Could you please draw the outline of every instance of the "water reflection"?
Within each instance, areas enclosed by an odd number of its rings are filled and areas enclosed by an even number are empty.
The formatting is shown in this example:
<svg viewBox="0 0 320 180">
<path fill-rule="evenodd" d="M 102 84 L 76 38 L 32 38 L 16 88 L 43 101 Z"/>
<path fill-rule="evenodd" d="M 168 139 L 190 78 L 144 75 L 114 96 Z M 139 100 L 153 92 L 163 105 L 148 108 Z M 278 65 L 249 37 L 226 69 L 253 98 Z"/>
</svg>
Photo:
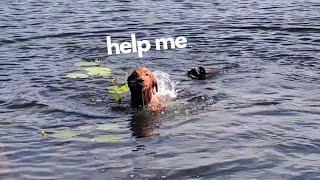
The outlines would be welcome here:
<svg viewBox="0 0 320 180">
<path fill-rule="evenodd" d="M 154 113 L 148 112 L 144 110 L 142 111 L 136 111 L 132 116 L 130 124 L 132 132 L 132 136 L 139 138 L 143 137 L 147 137 L 156 135 L 160 135 L 159 134 L 156 130 L 159 126 L 159 121 L 157 121 L 157 119 L 158 115 Z"/>
<path fill-rule="evenodd" d="M 0 170 L 1 168 L 0 175 L 0 179 L 13 179 L 12 177 L 11 170 L 12 170 L 10 166 L 10 162 L 7 156 L 1 151 L 0 152 Z M 1 143 L 0 144 L 0 150 L 4 148 L 3 147 Z"/>
<path fill-rule="evenodd" d="M 40 1 L 1 1 L 0 66 L 0 180 L 10 174 L 16 179 L 160 179 L 163 174 L 170 179 L 182 179 L 195 178 L 193 174 L 201 175 L 199 179 L 296 179 L 319 179 L 320 139 L 319 103 L 320 37 L 319 0 L 304 1 L 290 0 L 268 1 L 194 1 L 190 0 L 176 1 L 112 1 L 107 3 L 80 0 L 65 4 L 61 1 L 44 2 Z M 125 81 L 128 73 L 136 66 L 145 66 L 168 73 L 173 82 L 179 81 L 177 98 L 169 104 L 164 115 L 155 115 L 144 112 L 131 113 L 129 93 L 119 104 L 105 91 L 109 85 L 109 79 L 94 78 L 74 80 L 65 78 L 66 73 L 73 69 L 76 61 L 101 59 L 103 65 L 111 68 L 120 81 Z M 43 128 L 56 131 L 85 124 L 106 124 L 117 123 L 119 127 L 130 126 L 131 130 L 119 128 L 123 141 L 108 143 L 73 141 L 62 142 L 54 139 L 43 140 L 38 130 Z M 143 59 L 131 53 L 107 56 L 105 38 L 109 35 L 116 41 L 129 41 L 130 34 L 135 34 L 139 40 L 183 36 L 188 38 L 188 48 L 158 51 L 153 48 Z M 222 68 L 237 63 L 236 67 L 204 81 L 192 80 L 186 76 L 186 71 L 195 66 Z M 86 133 L 89 138 L 101 134 L 100 130 Z M 107 131 L 111 135 L 118 135 L 118 131 Z M 134 177 L 126 177 L 134 169 Z M 105 168 L 105 173 L 96 170 Z"/>
</svg>

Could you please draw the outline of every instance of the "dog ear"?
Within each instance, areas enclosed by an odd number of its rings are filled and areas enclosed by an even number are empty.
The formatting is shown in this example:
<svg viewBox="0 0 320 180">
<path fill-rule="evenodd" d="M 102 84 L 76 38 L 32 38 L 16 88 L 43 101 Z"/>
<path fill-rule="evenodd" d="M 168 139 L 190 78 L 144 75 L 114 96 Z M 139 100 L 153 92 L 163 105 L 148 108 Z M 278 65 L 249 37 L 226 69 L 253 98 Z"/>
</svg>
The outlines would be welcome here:
<svg viewBox="0 0 320 180">
<path fill-rule="evenodd" d="M 136 78 L 136 75 L 134 71 L 133 71 L 131 75 L 130 76 L 129 75 L 127 79 L 127 83 L 129 87 L 130 88 L 131 88 Z"/>
<path fill-rule="evenodd" d="M 127 80 L 128 82 L 134 80 L 134 77 L 132 73 L 130 76 L 128 76 Z"/>
<path fill-rule="evenodd" d="M 156 80 L 154 76 L 152 76 L 152 88 L 155 88 L 156 90 L 157 93 L 158 91 L 158 85 Z"/>
<path fill-rule="evenodd" d="M 155 79 L 154 84 L 154 86 L 156 90 L 157 93 L 158 91 L 158 85 Z"/>
</svg>

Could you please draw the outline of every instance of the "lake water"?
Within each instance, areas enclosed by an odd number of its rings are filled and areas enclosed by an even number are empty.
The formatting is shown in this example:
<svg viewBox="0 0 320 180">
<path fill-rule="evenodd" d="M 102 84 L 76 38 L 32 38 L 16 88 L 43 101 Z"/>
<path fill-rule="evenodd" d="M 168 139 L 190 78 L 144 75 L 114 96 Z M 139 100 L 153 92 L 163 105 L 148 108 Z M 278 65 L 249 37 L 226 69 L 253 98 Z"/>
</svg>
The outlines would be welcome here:
<svg viewBox="0 0 320 180">
<path fill-rule="evenodd" d="M 151 1 L 146 0 L 92 1 L 13 1 L 3 0 L 0 8 L 0 179 L 193 179 L 320 179 L 320 2 L 316 0 L 299 1 L 295 0 L 258 1 L 226 0 L 173 0 Z M 111 85 L 109 78 L 92 78 L 77 80 L 66 78 L 66 74 L 75 69 L 74 62 L 102 59 L 102 65 L 110 67 L 120 81 L 124 81 L 135 66 L 145 66 L 168 73 L 173 81 L 179 81 L 177 98 L 170 102 L 170 107 L 162 114 L 156 116 L 143 113 L 135 113 L 130 110 L 130 97 L 127 93 L 120 103 L 116 103 L 106 89 Z M 129 41 L 132 33 L 137 35 L 137 40 L 184 36 L 188 39 L 188 46 L 183 49 L 157 51 L 153 48 L 140 59 L 137 54 L 106 55 L 106 36 L 110 36 L 117 42 Z M 82 136 L 88 139 L 103 135 L 109 135 L 117 139 L 109 142 L 84 141 L 80 139 L 62 139 L 40 135 L 40 129 L 50 132 L 70 130 L 99 125 L 114 126 L 108 130 L 91 129 Z M 214 77 L 203 81 L 192 80 L 186 76 L 186 71 L 192 67 L 200 65 L 227 69 Z"/>
</svg>

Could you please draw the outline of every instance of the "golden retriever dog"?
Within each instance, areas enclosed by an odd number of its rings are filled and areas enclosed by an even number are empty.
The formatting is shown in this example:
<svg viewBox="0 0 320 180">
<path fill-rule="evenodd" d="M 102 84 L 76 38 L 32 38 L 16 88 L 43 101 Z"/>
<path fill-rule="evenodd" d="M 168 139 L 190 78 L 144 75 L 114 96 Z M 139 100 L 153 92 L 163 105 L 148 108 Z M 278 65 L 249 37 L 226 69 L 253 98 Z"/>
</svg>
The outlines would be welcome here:
<svg viewBox="0 0 320 180">
<path fill-rule="evenodd" d="M 131 106 L 134 108 L 148 108 L 152 111 L 155 112 L 159 112 L 165 109 L 166 105 L 158 99 L 158 98 L 155 94 L 158 90 L 157 82 L 156 81 L 155 77 L 151 71 L 148 68 L 144 67 L 137 67 L 127 79 L 129 88 L 131 93 Z"/>
</svg>

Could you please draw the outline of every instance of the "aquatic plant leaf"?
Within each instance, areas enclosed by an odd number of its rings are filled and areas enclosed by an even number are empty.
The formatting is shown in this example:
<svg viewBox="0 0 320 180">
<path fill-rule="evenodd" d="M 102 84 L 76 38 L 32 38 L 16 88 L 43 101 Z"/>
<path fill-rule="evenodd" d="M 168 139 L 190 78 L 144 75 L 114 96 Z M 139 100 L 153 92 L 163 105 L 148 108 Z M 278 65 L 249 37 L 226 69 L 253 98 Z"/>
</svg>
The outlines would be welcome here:
<svg viewBox="0 0 320 180">
<path fill-rule="evenodd" d="M 101 62 L 102 61 L 93 61 L 89 62 L 85 61 L 84 62 L 82 61 L 78 61 L 80 62 L 76 62 L 75 65 L 75 66 L 80 67 L 86 67 L 95 66 L 99 66 Z"/>
<path fill-rule="evenodd" d="M 65 76 L 68 78 L 73 79 L 81 78 L 79 79 L 84 78 L 88 78 L 89 76 L 89 75 L 81 73 L 74 72 L 76 73 L 69 73 Z"/>
<path fill-rule="evenodd" d="M 111 130 L 115 130 L 119 129 L 118 125 L 114 124 L 99 124 L 97 127 L 98 130 L 102 130 L 106 131 Z"/>
<path fill-rule="evenodd" d="M 88 67 L 83 70 L 86 70 L 88 75 L 91 76 L 106 77 L 110 76 L 111 72 L 111 69 L 106 67 Z"/>
<path fill-rule="evenodd" d="M 81 134 L 79 131 L 67 130 L 61 130 L 63 131 L 59 131 L 55 132 L 49 136 L 59 139 L 66 139 L 71 138 L 77 136 Z"/>
<path fill-rule="evenodd" d="M 92 139 L 87 137 L 83 137 L 77 136 L 76 137 L 72 137 L 71 140 L 75 141 L 86 142 L 92 142 Z"/>
<path fill-rule="evenodd" d="M 121 140 L 121 137 L 120 137 L 116 135 L 100 135 L 93 139 L 93 142 L 103 143 L 110 142 L 117 142 Z"/>
<path fill-rule="evenodd" d="M 115 100 L 115 101 L 119 102 L 121 99 L 123 94 L 127 93 L 128 91 L 129 93 L 129 88 L 127 83 L 125 84 L 123 84 L 109 87 L 108 90 L 111 95 L 112 95 Z"/>
<path fill-rule="evenodd" d="M 76 128 L 76 130 L 81 131 L 83 133 L 95 130 L 97 127 L 96 125 L 82 125 L 84 126 L 80 126 Z"/>
<path fill-rule="evenodd" d="M 111 89 L 118 93 L 122 93 L 121 94 L 129 92 L 129 88 L 127 83 L 124 84 L 120 85 L 117 86 L 111 87 L 110 86 Z"/>
<path fill-rule="evenodd" d="M 120 102 L 122 98 L 123 97 L 119 94 L 112 94 L 113 97 L 116 102 Z"/>
</svg>

